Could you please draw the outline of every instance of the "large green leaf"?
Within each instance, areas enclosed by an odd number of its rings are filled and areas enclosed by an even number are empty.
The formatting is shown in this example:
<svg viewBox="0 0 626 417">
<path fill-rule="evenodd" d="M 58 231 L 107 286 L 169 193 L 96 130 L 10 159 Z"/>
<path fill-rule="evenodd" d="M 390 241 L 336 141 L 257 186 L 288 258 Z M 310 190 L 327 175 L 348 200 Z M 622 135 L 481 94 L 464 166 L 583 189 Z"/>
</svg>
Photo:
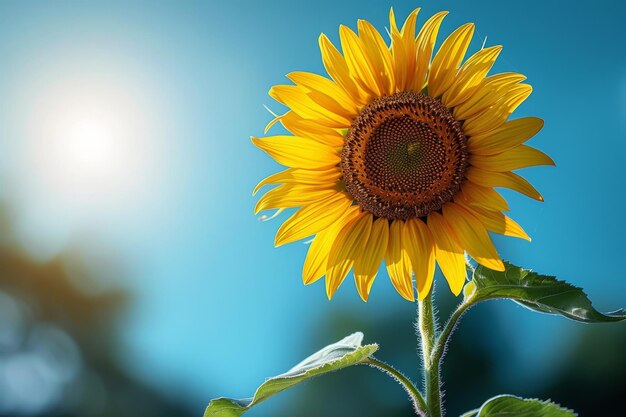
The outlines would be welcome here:
<svg viewBox="0 0 626 417">
<path fill-rule="evenodd" d="M 377 344 L 362 345 L 363 333 L 357 332 L 341 340 L 322 349 L 309 357 L 285 373 L 268 379 L 259 387 L 252 398 L 243 400 L 224 398 L 215 399 L 210 402 L 203 417 L 238 417 L 252 407 L 277 393 L 316 376 L 339 370 L 343 368 L 365 362 L 378 348 Z"/>
<path fill-rule="evenodd" d="M 533 399 L 525 399 L 510 395 L 499 395 L 488 400 L 478 409 L 465 413 L 460 417 L 509 417 L 513 416 L 518 417 L 574 417 L 578 415 L 570 410 L 563 408 L 552 402 Z"/>
<path fill-rule="evenodd" d="M 573 320 L 584 322 L 614 322 L 626 319 L 626 314 L 621 310 L 605 314 L 601 313 L 595 309 L 587 296 L 582 289 L 550 276 L 541 275 L 505 262 L 505 271 L 501 272 L 492 270 L 479 265 L 475 270 L 473 280 L 476 288 L 471 297 L 472 302 L 477 302 L 489 299 L 504 298 L 512 299 L 522 305 L 536 311 L 552 314 L 557 314 Z"/>
</svg>

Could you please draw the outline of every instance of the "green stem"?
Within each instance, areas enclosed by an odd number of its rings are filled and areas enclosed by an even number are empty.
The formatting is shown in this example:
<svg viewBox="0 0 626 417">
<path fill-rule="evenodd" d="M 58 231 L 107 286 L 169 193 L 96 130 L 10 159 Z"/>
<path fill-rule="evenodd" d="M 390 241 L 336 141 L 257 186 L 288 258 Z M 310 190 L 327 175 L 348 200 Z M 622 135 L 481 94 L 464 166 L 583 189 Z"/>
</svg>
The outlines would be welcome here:
<svg viewBox="0 0 626 417">
<path fill-rule="evenodd" d="M 435 319 L 432 300 L 432 296 L 433 290 L 423 300 L 418 302 L 418 327 L 421 338 L 423 364 L 426 398 L 426 402 L 429 413 L 429 417 L 442 417 L 441 400 L 441 395 L 439 369 L 439 360 L 433 360 L 433 353 L 437 340 L 435 328 Z"/>
<path fill-rule="evenodd" d="M 459 320 L 467 310 L 469 308 L 474 304 L 465 300 L 460 304 L 450 317 L 443 330 L 437 339 L 435 347 L 432 352 L 431 361 L 440 364 L 443 359 L 448 341 Z"/>
<path fill-rule="evenodd" d="M 426 403 L 422 395 L 412 382 L 396 369 L 385 363 L 373 358 L 370 358 L 364 362 L 371 366 L 379 369 L 388 374 L 398 381 L 409 395 L 413 402 L 414 408 L 417 414 L 421 416 L 427 416 L 427 408 Z"/>
</svg>

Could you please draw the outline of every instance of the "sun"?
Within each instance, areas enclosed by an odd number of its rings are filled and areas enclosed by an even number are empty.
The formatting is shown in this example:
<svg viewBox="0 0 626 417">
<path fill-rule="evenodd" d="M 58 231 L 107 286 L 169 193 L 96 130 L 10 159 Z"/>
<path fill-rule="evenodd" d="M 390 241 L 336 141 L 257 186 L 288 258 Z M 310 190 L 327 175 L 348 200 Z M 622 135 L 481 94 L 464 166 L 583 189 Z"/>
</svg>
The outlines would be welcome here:
<svg viewBox="0 0 626 417">
<path fill-rule="evenodd" d="M 40 180 L 47 185 L 48 190 L 55 193 L 71 204 L 87 203 L 94 198 L 101 204 L 106 200 L 117 199 L 116 195 L 124 192 L 126 180 L 132 182 L 132 177 L 140 174 L 132 165 L 137 163 L 128 144 L 128 127 L 114 111 L 108 110 L 106 105 L 96 99 L 84 108 L 77 106 L 66 107 L 50 117 L 50 123 L 45 134 L 40 137 L 40 147 L 37 152 L 40 163 L 33 168 L 39 171 Z"/>
<path fill-rule="evenodd" d="M 62 199 L 71 207 L 101 205 L 109 206 L 128 201 L 141 189 L 142 182 L 146 179 L 151 157 L 149 141 L 137 109 L 129 98 L 114 91 L 96 91 L 86 92 L 76 89 L 72 91 L 66 90 L 64 95 L 50 98 L 57 105 L 50 105 L 47 111 L 38 114 L 40 130 L 35 132 L 33 154 L 37 162 L 32 166 L 34 175 L 45 189 Z"/>
<path fill-rule="evenodd" d="M 167 171 L 161 168 L 165 157 L 163 127 L 167 123 L 155 115 L 162 114 L 159 103 L 152 100 L 146 86 L 123 74 L 103 74 L 86 71 L 63 74 L 53 77 L 47 74 L 22 91 L 16 105 L 12 150 L 8 168 L 12 185 L 10 194 L 20 213 L 24 236 L 47 236 L 51 238 L 24 238 L 27 242 L 49 240 L 53 243 L 41 250 L 47 254 L 59 249 L 76 234 L 91 233 L 109 233 L 147 222 L 147 211 L 161 203 Z"/>
<path fill-rule="evenodd" d="M 71 170 L 75 171 L 76 175 L 84 175 L 88 177 L 98 177 L 107 175 L 110 167 L 114 165 L 116 157 L 120 150 L 120 144 L 116 139 L 117 135 L 111 122 L 105 119 L 84 117 L 76 120 L 66 126 L 65 143 L 61 144 L 60 151 L 66 153 L 65 158 Z"/>
</svg>

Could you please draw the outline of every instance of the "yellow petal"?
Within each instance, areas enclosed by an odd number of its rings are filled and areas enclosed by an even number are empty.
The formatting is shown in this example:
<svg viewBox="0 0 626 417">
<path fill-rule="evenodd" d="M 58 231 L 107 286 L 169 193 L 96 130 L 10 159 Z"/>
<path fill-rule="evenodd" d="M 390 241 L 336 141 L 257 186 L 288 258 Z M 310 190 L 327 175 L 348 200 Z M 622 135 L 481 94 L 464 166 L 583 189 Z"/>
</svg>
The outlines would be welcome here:
<svg viewBox="0 0 626 417">
<path fill-rule="evenodd" d="M 448 203 L 443 206 L 443 215 L 446 221 L 454 231 L 454 235 L 457 239 L 457 243 L 462 247 L 479 263 L 491 269 L 499 271 L 504 271 L 504 265 L 493 244 L 485 228 L 481 222 L 466 209 L 454 203 Z"/>
<path fill-rule="evenodd" d="M 271 97 L 288 107 L 303 118 L 315 120 L 319 123 L 332 128 L 342 128 L 349 127 L 351 123 L 351 119 L 349 115 L 340 111 L 338 112 L 338 107 L 332 107 L 332 100 L 323 101 L 324 99 L 321 95 L 317 95 L 298 86 L 290 85 L 279 85 L 271 87 L 269 94 Z"/>
<path fill-rule="evenodd" d="M 452 85 L 443 95 L 441 100 L 444 105 L 450 108 L 458 105 L 464 102 L 475 93 L 493 65 L 502 49 L 502 46 L 494 46 L 482 49 L 470 57 L 463 65 L 460 69 Z"/>
<path fill-rule="evenodd" d="M 520 104 L 532 93 L 532 87 L 527 84 L 520 84 L 512 87 L 507 91 L 506 96 L 496 103 L 491 107 L 476 115 L 472 116 L 465 121 L 463 125 L 463 129 L 466 136 L 473 136 L 485 133 L 500 127 Z"/>
<path fill-rule="evenodd" d="M 358 20 L 358 32 L 366 57 L 373 72 L 379 88 L 383 95 L 388 95 L 394 93 L 393 72 L 393 66 L 391 54 L 388 47 L 378 31 L 368 22 L 364 20 Z"/>
<path fill-rule="evenodd" d="M 418 8 L 413 11 L 407 18 L 400 32 L 396 25 L 393 9 L 390 10 L 390 20 L 392 45 L 391 48 L 393 59 L 393 71 L 395 83 L 395 92 L 408 90 L 412 88 L 413 84 L 413 74 L 415 73 L 416 61 L 416 45 L 414 37 L 416 20 L 420 9 Z"/>
<path fill-rule="evenodd" d="M 417 56 L 416 70 L 413 79 L 413 83 L 415 91 L 422 91 L 426 84 L 426 76 L 430 66 L 430 62 L 440 26 L 444 18 L 448 13 L 447 11 L 443 11 L 434 15 L 426 21 L 419 33 L 416 40 Z"/>
<path fill-rule="evenodd" d="M 397 23 L 395 18 L 395 14 L 393 10 L 393 6 L 392 8 L 391 6 L 389 14 L 390 28 L 391 28 L 390 33 L 393 35 L 395 33 L 399 34 L 399 30 L 397 26 Z"/>
<path fill-rule="evenodd" d="M 330 187 L 337 183 L 341 177 L 342 173 L 337 167 L 324 170 L 312 170 L 295 168 L 291 168 L 269 176 L 267 177 L 257 184 L 252 193 L 254 195 L 265 185 L 271 184 L 288 183 L 295 183 L 320 186 L 326 188 Z"/>
<path fill-rule="evenodd" d="M 352 267 L 355 259 L 363 250 L 372 227 L 372 214 L 362 212 L 340 230 L 330 251 L 328 258 L 326 277 L 326 290 L 328 298 L 331 299 L 338 288 L 341 284 Z"/>
<path fill-rule="evenodd" d="M 541 195 L 528 181 L 516 174 L 511 172 L 494 172 L 486 171 L 476 167 L 471 166 L 466 172 L 466 176 L 468 179 L 476 184 L 486 187 L 501 187 L 511 189 L 539 201 L 545 201 Z"/>
<path fill-rule="evenodd" d="M 364 95 L 356 84 L 351 75 L 345 59 L 339 52 L 329 39 L 322 33 L 319 38 L 319 44 L 323 62 L 325 68 L 330 77 L 350 95 L 358 104 L 365 104 L 365 99 Z"/>
<path fill-rule="evenodd" d="M 533 166 L 546 165 L 555 165 L 554 161 L 546 154 L 536 149 L 526 145 L 519 145 L 519 146 L 499 154 L 493 155 L 471 155 L 470 162 L 473 166 L 489 171 L 504 172 Z"/>
<path fill-rule="evenodd" d="M 359 86 L 366 92 L 373 96 L 378 97 L 382 96 L 382 91 L 378 85 L 375 70 L 371 68 L 365 51 L 361 41 L 355 33 L 346 26 L 340 25 L 340 41 L 342 46 L 342 50 L 350 73 L 356 81 Z"/>
<path fill-rule="evenodd" d="M 343 216 L 336 221 L 333 225 L 317 234 L 311 243 L 304 263 L 302 272 L 303 284 L 308 285 L 316 281 L 326 274 L 328 260 L 328 256 L 338 233 L 343 227 L 358 215 L 360 211 L 357 206 L 351 206 Z"/>
<path fill-rule="evenodd" d="M 531 242 L 531 239 L 519 224 L 518 224 L 510 218 L 500 212 L 477 207 L 470 207 L 464 206 L 477 218 L 481 221 L 487 230 L 500 234 L 520 238 Z"/>
<path fill-rule="evenodd" d="M 527 117 L 509 121 L 498 128 L 484 134 L 471 137 L 468 141 L 468 148 L 470 153 L 478 155 L 494 155 L 511 149 L 521 144 L 529 139 L 539 132 L 543 126 L 543 120 L 535 117 Z"/>
<path fill-rule="evenodd" d="M 340 157 L 337 150 L 314 140 L 308 138 L 291 136 L 270 136 L 272 137 L 258 138 L 252 137 L 251 139 L 254 144 L 266 152 L 279 163 L 289 167 L 309 169 L 318 169 L 329 168 L 337 165 L 340 161 Z"/>
<path fill-rule="evenodd" d="M 338 220 L 352 204 L 352 199 L 346 193 L 337 193 L 324 200 L 319 201 L 306 206 L 300 209 L 284 222 L 278 230 L 276 235 L 275 242 L 276 247 L 311 236 L 327 228 Z"/>
<path fill-rule="evenodd" d="M 427 225 L 432 234 L 434 240 L 437 263 L 446 279 L 453 294 L 459 295 L 466 281 L 466 269 L 463 249 L 456 243 L 452 230 L 443 217 L 438 212 L 431 212 L 428 216 Z"/>
<path fill-rule="evenodd" d="M 440 97 L 452 84 L 472 38 L 474 31 L 474 24 L 469 23 L 460 27 L 456 30 L 444 41 L 439 50 L 433 59 L 428 77 L 428 94 L 433 97 Z"/>
<path fill-rule="evenodd" d="M 340 134 L 337 130 L 320 124 L 313 120 L 308 120 L 301 117 L 292 111 L 290 111 L 279 117 L 279 120 L 284 127 L 296 136 L 309 138 L 326 145 L 335 148 L 343 146 L 344 142 L 344 136 Z"/>
<path fill-rule="evenodd" d="M 404 40 L 407 45 L 415 42 L 415 36 L 416 22 L 417 18 L 420 8 L 416 8 L 408 15 L 401 29 L 400 33 Z"/>
<path fill-rule="evenodd" d="M 516 73 L 501 73 L 485 78 L 475 93 L 465 101 L 454 108 L 453 114 L 457 120 L 465 120 L 471 116 L 477 114 L 486 109 L 492 106 L 506 95 L 509 89 L 513 86 L 525 80 L 526 76 Z"/>
<path fill-rule="evenodd" d="M 373 222 L 371 231 L 364 249 L 362 252 L 357 254 L 354 264 L 354 274 L 356 286 L 359 294 L 364 301 L 368 300 L 370 290 L 384 256 L 388 244 L 389 230 L 388 219 L 379 218 Z"/>
<path fill-rule="evenodd" d="M 321 188 L 316 186 L 297 184 L 283 184 L 269 191 L 261 197 L 255 206 L 254 213 L 257 214 L 261 211 L 265 210 L 298 207 L 304 206 L 326 198 L 338 192 L 336 187 Z"/>
<path fill-rule="evenodd" d="M 418 296 L 418 300 L 423 300 L 430 291 L 433 281 L 435 266 L 435 245 L 431 234 L 425 223 L 419 219 L 412 218 L 407 220 L 403 232 L 403 243 L 405 247 L 413 269 L 417 286 Z"/>
<path fill-rule="evenodd" d="M 307 72 L 292 72 L 286 76 L 296 84 L 304 87 L 311 91 L 326 95 L 336 101 L 337 104 L 341 106 L 348 115 L 355 116 L 358 112 L 355 102 L 352 99 L 345 91 L 345 90 L 329 79 L 320 75 Z"/>
<path fill-rule="evenodd" d="M 410 262 L 403 239 L 403 229 L 405 226 L 405 222 L 400 220 L 394 220 L 391 224 L 388 244 L 385 256 L 386 267 L 391 281 L 395 289 L 401 296 L 409 301 L 415 301 L 414 292 L 412 283 L 411 268 Z"/>
<path fill-rule="evenodd" d="M 302 272 L 302 277 L 304 285 L 308 285 L 315 282 L 325 275 L 328 255 L 336 234 L 331 237 L 332 228 L 330 228 L 317 234 L 310 244 L 304 264 Z"/>
<path fill-rule="evenodd" d="M 507 202 L 498 192 L 491 188 L 478 185 L 470 181 L 465 181 L 462 186 L 461 190 L 455 197 L 455 201 L 462 201 L 471 206 L 475 206 L 504 211 L 508 211 L 509 209 Z"/>
<path fill-rule="evenodd" d="M 272 112 L 271 114 L 274 115 L 274 118 L 265 126 L 264 130 L 264 134 L 268 134 L 266 133 L 278 122 L 279 122 L 282 116 L 279 116 Z"/>
</svg>

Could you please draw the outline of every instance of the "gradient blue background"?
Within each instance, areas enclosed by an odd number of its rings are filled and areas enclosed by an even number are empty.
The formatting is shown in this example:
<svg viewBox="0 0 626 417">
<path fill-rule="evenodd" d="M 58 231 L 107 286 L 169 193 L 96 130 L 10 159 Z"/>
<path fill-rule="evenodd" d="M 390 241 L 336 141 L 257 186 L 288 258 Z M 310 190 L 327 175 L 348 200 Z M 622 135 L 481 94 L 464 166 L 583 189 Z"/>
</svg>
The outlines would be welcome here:
<svg viewBox="0 0 626 417">
<path fill-rule="evenodd" d="M 253 215 L 251 190 L 259 180 L 280 168 L 250 143 L 249 135 L 263 135 L 263 127 L 272 118 L 262 105 L 282 111 L 266 94 L 271 85 L 287 82 L 283 75 L 296 69 L 324 73 L 316 40 L 322 31 L 337 41 L 339 23 L 355 27 L 357 18 L 367 19 L 384 32 L 390 5 L 401 20 L 415 7 L 422 6 L 419 23 L 438 10 L 450 10 L 440 33 L 440 40 L 463 22 L 476 22 L 475 50 L 487 36 L 487 45 L 505 45 L 495 70 L 524 72 L 535 91 L 515 115 L 535 115 L 545 119 L 545 128 L 530 142 L 555 158 L 557 168 L 531 168 L 522 173 L 544 194 L 544 204 L 505 191 L 513 217 L 532 235 L 533 243 L 494 237 L 503 257 L 547 274 L 554 274 L 586 289 L 598 308 L 605 311 L 624 306 L 626 285 L 622 270 L 626 226 L 623 221 L 626 139 L 626 71 L 624 3 L 616 1 L 562 2 L 441 1 L 437 2 L 324 1 L 136 2 L 0 2 L 0 196 L 11 209 L 22 244 L 36 257 L 44 260 L 75 244 L 87 253 L 107 253 L 126 269 L 123 280 L 110 276 L 111 286 L 124 286 L 135 298 L 123 324 L 124 349 L 118 353 L 126 367 L 159 389 L 182 396 L 200 413 L 210 396 L 248 397 L 263 378 L 285 370 L 313 350 L 332 340 L 318 340 L 311 332 L 321 327 L 328 311 L 356 314 L 366 323 L 394 309 L 389 325 L 399 332 L 411 332 L 415 307 L 397 296 L 384 273 L 375 282 L 369 303 L 362 303 L 349 279 L 329 303 L 321 282 L 304 288 L 299 277 L 307 246 L 299 243 L 273 249 L 273 236 L 281 221 L 261 222 Z M 41 200 L 16 197 L 24 183 L 24 168 L 14 161 L 11 152 L 21 146 L 19 106 L 24 91 L 36 77 L 43 84 L 66 74 L 86 73 L 138 87 L 132 93 L 159 106 L 149 116 L 159 129 L 155 139 L 166 152 L 159 165 L 159 180 L 151 184 L 156 194 L 131 210 L 79 220 L 59 213 L 50 216 Z M 507 381 L 534 381 L 549 377 L 550 370 L 567 365 L 569 341 L 583 326 L 558 318 L 533 314 L 511 303 L 497 302 L 489 320 L 507 325 L 492 343 L 507 342 L 497 358 L 505 391 Z M 306 387 L 259 411 L 257 416 L 306 394 Z M 447 286 L 439 279 L 438 294 L 447 296 Z"/>
</svg>

